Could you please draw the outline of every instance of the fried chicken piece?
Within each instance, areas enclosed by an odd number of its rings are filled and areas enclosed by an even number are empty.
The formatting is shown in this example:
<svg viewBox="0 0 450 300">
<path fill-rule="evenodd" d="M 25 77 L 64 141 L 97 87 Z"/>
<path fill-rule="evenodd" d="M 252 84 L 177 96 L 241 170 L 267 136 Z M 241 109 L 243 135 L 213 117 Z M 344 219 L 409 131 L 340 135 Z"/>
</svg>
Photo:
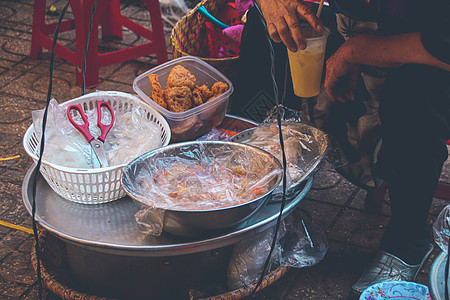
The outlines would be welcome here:
<svg viewBox="0 0 450 300">
<path fill-rule="evenodd" d="M 162 89 L 160 84 L 158 80 L 158 75 L 156 74 L 149 74 L 148 77 L 152 92 L 152 99 L 158 104 L 164 108 L 167 108 L 167 104 L 164 99 Z"/>
<path fill-rule="evenodd" d="M 192 101 L 193 107 L 198 106 L 202 104 L 203 104 L 203 98 L 202 93 L 200 89 L 196 87 L 192 92 Z"/>
<path fill-rule="evenodd" d="M 175 65 L 169 74 L 167 81 L 167 86 L 172 87 L 179 87 L 186 86 L 191 90 L 195 88 L 196 82 L 196 77 L 192 74 L 185 68 L 179 65 Z"/>
<path fill-rule="evenodd" d="M 212 87 L 211 90 L 212 94 L 213 94 L 207 101 L 211 100 L 224 93 L 228 90 L 228 86 L 226 83 L 222 82 L 215 82 Z"/>
<path fill-rule="evenodd" d="M 205 84 L 201 86 L 196 86 L 196 88 L 200 90 L 202 94 L 203 103 L 204 102 L 205 102 L 210 98 L 213 96 L 213 92 L 210 90 L 206 84 Z"/>
<path fill-rule="evenodd" d="M 173 112 L 183 112 L 191 108 L 192 108 L 192 99 L 191 101 L 192 94 L 191 90 L 187 86 L 177 87 L 167 87 L 163 90 L 163 94 L 167 104 L 168 109 Z"/>
<path fill-rule="evenodd" d="M 226 83 L 222 82 L 215 82 L 212 87 L 211 90 L 215 98 L 221 94 L 225 93 L 228 89 L 228 85 Z"/>
</svg>

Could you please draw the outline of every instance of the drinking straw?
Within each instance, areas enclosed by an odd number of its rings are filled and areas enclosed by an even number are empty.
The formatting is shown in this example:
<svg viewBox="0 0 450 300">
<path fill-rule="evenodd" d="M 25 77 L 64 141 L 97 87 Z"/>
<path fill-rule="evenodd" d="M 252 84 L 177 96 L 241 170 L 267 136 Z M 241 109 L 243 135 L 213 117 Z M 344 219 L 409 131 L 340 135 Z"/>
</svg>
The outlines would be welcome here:
<svg viewBox="0 0 450 300">
<path fill-rule="evenodd" d="M 323 7 L 324 1 L 325 0 L 321 0 L 319 4 L 319 6 L 316 14 L 317 18 L 319 18 Z"/>
</svg>

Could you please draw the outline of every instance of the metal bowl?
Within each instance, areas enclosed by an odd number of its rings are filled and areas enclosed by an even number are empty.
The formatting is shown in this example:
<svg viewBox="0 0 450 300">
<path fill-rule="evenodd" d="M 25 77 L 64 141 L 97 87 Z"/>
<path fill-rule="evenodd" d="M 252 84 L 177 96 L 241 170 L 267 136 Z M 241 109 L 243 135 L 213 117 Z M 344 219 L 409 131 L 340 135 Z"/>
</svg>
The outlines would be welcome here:
<svg viewBox="0 0 450 300">
<path fill-rule="evenodd" d="M 267 203 L 268 199 L 273 191 L 280 183 L 282 179 L 282 167 L 279 161 L 271 154 L 263 150 L 253 146 L 239 143 L 218 141 L 195 141 L 191 142 L 179 143 L 160 148 L 144 154 L 127 165 L 123 171 L 121 179 L 122 186 L 127 194 L 136 201 L 142 209 L 148 208 L 147 201 L 150 200 L 148 194 L 136 188 L 141 172 L 152 172 L 148 165 L 152 163 L 154 159 L 176 157 L 180 156 L 190 159 L 186 153 L 198 153 L 200 149 L 208 149 L 204 153 L 206 158 L 213 153 L 227 153 L 230 149 L 235 153 L 245 153 L 256 163 L 254 164 L 263 162 L 270 169 L 280 171 L 269 181 L 269 191 L 263 195 L 259 197 L 242 204 L 217 209 L 203 210 L 183 210 L 164 207 L 163 204 L 159 207 L 157 202 L 152 204 L 156 208 L 162 208 L 164 214 L 162 219 L 163 231 L 180 236 L 191 237 L 197 237 L 220 233 L 222 231 L 231 229 L 238 226 L 256 214 Z M 262 179 L 265 174 L 260 174 Z"/>
</svg>

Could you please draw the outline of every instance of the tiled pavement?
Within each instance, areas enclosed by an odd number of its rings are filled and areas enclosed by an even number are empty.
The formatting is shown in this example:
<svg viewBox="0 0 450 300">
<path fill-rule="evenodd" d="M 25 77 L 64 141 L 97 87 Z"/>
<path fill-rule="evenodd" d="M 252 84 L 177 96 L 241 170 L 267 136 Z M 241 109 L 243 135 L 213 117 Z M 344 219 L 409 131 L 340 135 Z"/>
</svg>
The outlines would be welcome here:
<svg viewBox="0 0 450 300">
<path fill-rule="evenodd" d="M 324 260 L 314 267 L 302 269 L 291 269 L 285 276 L 256 296 L 256 299 L 349 299 L 351 285 L 357 278 L 374 254 L 384 228 L 388 221 L 390 214 L 387 201 L 381 213 L 371 213 L 364 210 L 363 203 L 366 192 L 348 182 L 330 169 L 318 172 L 313 188 L 299 206 L 310 214 L 314 223 L 321 227 L 328 239 L 329 250 Z M 29 57 L 30 48 L 33 0 L 1 0 L 0 8 L 0 157 L 5 158 L 20 155 L 20 157 L 0 162 L 0 221 L 31 228 L 31 218 L 22 205 L 21 190 L 23 177 L 32 163 L 22 147 L 22 138 L 31 121 L 31 110 L 44 108 L 48 85 L 49 53 L 45 51 L 40 59 L 34 60 Z M 33 236 L 23 231 L 0 225 L 0 299 L 36 299 L 38 291 L 36 277 L 30 262 L 30 251 L 33 244 Z M 132 82 L 137 75 L 155 65 L 154 57 L 146 57 L 141 59 L 101 68 L 99 90 L 115 90 L 133 93 Z M 62 102 L 81 95 L 81 89 L 74 84 L 75 76 L 74 67 L 57 57 L 55 63 L 53 90 L 52 96 Z M 143 24 L 148 24 L 148 17 L 139 1 L 123 1 L 123 13 Z M 115 48 L 141 42 L 137 36 L 128 32 L 122 41 L 102 44 L 102 49 Z M 430 260 L 416 280 L 427 285 L 431 261 L 440 251 L 436 247 Z M 446 204 L 443 200 L 435 199 L 430 214 L 430 222 L 433 222 L 437 215 Z M 74 47 L 75 43 L 73 33 L 65 33 L 60 35 L 60 41 L 69 47 Z M 446 169 L 442 177 L 443 181 L 450 181 L 450 172 Z M 65 1 L 48 1 L 61 9 Z M 48 295 L 47 299 L 56 299 L 56 296 Z"/>
</svg>

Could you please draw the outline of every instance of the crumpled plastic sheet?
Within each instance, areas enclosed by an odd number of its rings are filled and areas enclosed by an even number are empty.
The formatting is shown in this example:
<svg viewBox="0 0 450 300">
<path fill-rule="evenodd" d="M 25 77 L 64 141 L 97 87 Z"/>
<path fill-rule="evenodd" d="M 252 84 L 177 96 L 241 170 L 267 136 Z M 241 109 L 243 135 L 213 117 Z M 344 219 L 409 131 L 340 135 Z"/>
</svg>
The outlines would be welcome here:
<svg viewBox="0 0 450 300">
<path fill-rule="evenodd" d="M 276 180 L 281 176 L 281 169 L 266 156 L 261 156 L 258 152 L 225 144 L 217 147 L 208 147 L 200 143 L 167 150 L 160 154 L 147 157 L 128 166 L 124 173 L 126 180 L 126 188 L 140 204 L 140 210 L 135 216 L 142 232 L 152 235 L 160 235 L 163 227 L 164 216 L 160 210 L 206 210 L 224 208 L 248 202 L 265 194 L 274 188 Z"/>
<path fill-rule="evenodd" d="M 93 168 L 98 168 L 100 165 L 90 144 L 84 137 L 69 121 L 67 114 L 67 105 L 60 104 L 53 98 L 49 104 L 47 121 L 45 133 L 46 138 L 43 159 L 48 162 L 61 166 L 67 167 L 88 169 Z M 135 105 L 132 110 L 127 112 L 115 112 L 115 121 L 105 140 L 104 146 L 109 166 L 113 166 L 125 164 L 129 162 L 138 156 L 151 150 L 162 146 L 161 131 L 156 123 L 145 120 L 145 110 Z M 91 133 L 95 138 L 101 134 L 100 129 L 97 125 L 97 108 L 85 111 L 90 124 L 89 127 Z M 44 110 L 38 110 L 32 112 L 34 128 L 40 141 L 42 125 L 42 121 Z M 111 117 L 108 110 L 102 107 L 102 122 L 108 125 L 111 121 Z M 82 124 L 80 115 L 76 114 L 73 118 L 76 122 Z"/>
<path fill-rule="evenodd" d="M 161 15 L 163 20 L 168 23 L 171 27 L 174 27 L 177 21 L 182 17 L 188 13 L 190 9 L 184 0 L 159 0 L 161 11 Z"/>
<path fill-rule="evenodd" d="M 212 128 L 209 132 L 198 138 L 197 137 L 197 141 L 226 141 L 230 140 L 231 136 L 227 131 L 216 129 L 218 128 Z"/>
<path fill-rule="evenodd" d="M 291 109 L 281 104 L 276 106 L 269 111 L 266 118 L 262 123 L 276 123 L 277 119 L 278 109 L 280 112 L 281 120 L 285 122 L 291 122 L 303 124 L 308 125 L 321 131 L 312 124 L 306 116 L 303 111 L 299 111 Z M 327 141 L 327 147 L 324 159 L 335 168 L 339 168 L 347 164 L 348 162 L 342 150 L 338 145 L 336 141 L 331 135 L 325 134 Z"/>
<path fill-rule="evenodd" d="M 446 253 L 448 253 L 448 248 L 450 232 L 450 204 L 445 207 L 442 210 L 435 221 L 433 225 L 433 231 L 434 239 L 437 245 Z"/>
<path fill-rule="evenodd" d="M 314 172 L 320 169 L 327 157 L 331 157 L 334 166 L 342 165 L 344 156 L 334 154 L 340 153 L 336 143 L 329 136 L 319 129 L 313 126 L 302 112 L 290 109 L 282 105 L 274 107 L 269 113 L 267 117 L 254 131 L 247 143 L 263 149 L 274 155 L 282 163 L 282 152 L 279 137 L 279 129 L 277 120 L 278 108 L 280 111 L 284 146 L 287 163 L 286 181 L 286 199 L 289 201 L 295 198 L 302 189 L 302 183 Z M 283 187 L 281 184 L 274 192 L 271 201 L 282 201 Z"/>
<path fill-rule="evenodd" d="M 232 256 L 229 261 L 227 275 L 228 290 L 234 290 L 257 281 L 263 269 L 267 256 L 269 255 L 274 234 L 274 230 L 270 229 L 251 238 L 238 243 L 234 246 Z M 269 264 L 271 269 L 280 264 L 281 260 L 281 252 L 282 250 L 279 242 L 275 244 L 275 249 L 272 253 Z"/>
<path fill-rule="evenodd" d="M 269 261 L 268 273 L 280 266 L 284 266 L 296 268 L 300 268 L 312 266 L 320 262 L 326 255 L 328 248 L 327 240 L 322 230 L 317 226 L 304 220 L 296 210 L 282 222 L 280 228 L 275 248 Z M 235 245 L 229 262 L 227 275 L 228 289 L 232 290 L 247 286 L 257 281 L 262 273 L 265 261 L 269 253 L 275 232 L 272 228 L 251 238 L 240 242 Z"/>
</svg>

